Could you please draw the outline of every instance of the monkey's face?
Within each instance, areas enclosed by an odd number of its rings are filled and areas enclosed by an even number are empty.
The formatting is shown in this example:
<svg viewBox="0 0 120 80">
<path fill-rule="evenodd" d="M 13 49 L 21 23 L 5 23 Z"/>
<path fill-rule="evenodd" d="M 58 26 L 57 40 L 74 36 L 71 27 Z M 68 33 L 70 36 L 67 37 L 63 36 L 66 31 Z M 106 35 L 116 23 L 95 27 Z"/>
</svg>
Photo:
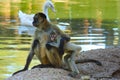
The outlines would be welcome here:
<svg viewBox="0 0 120 80">
<path fill-rule="evenodd" d="M 57 36 L 58 35 L 56 31 L 55 30 L 51 32 L 49 36 L 50 41 L 54 42 L 55 40 L 56 42 Z"/>
<path fill-rule="evenodd" d="M 44 20 L 39 14 L 38 12 L 37 15 L 36 13 L 33 19 L 33 26 L 38 27 L 42 24 Z"/>
</svg>

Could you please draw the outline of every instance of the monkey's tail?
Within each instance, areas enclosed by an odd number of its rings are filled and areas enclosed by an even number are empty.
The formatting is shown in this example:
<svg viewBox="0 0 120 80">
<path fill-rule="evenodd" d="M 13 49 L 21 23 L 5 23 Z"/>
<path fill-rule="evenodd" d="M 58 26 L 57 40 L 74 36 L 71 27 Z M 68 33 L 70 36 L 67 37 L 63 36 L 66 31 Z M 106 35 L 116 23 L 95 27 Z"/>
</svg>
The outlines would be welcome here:
<svg viewBox="0 0 120 80">
<path fill-rule="evenodd" d="M 100 66 L 102 66 L 102 63 L 97 60 L 91 59 L 82 59 L 80 60 L 81 59 L 75 61 L 76 64 L 81 63 L 85 63 L 90 62 L 95 63 Z"/>
</svg>

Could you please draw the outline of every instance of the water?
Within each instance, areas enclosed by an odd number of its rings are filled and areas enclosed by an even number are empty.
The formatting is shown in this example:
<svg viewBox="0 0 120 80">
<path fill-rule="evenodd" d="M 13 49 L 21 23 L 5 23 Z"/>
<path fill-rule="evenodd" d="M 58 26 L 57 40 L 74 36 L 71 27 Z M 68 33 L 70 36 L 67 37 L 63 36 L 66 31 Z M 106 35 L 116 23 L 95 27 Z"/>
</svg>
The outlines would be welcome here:
<svg viewBox="0 0 120 80">
<path fill-rule="evenodd" d="M 84 51 L 92 49 L 104 48 L 115 47 L 119 47 L 120 41 L 120 11 L 119 9 L 120 5 L 120 0 L 71 0 L 53 0 L 55 7 L 57 11 L 58 12 L 54 13 L 50 10 L 49 11 L 49 16 L 52 22 L 56 24 L 62 25 L 64 27 L 61 29 L 65 29 L 64 25 L 68 28 L 65 33 L 69 33 L 71 37 L 71 42 L 73 42 L 81 46 L 82 47 L 82 51 Z M 2 80 L 10 76 L 14 72 L 20 69 L 22 69 L 25 63 L 26 58 L 29 52 L 30 46 L 32 40 L 31 29 L 33 30 L 33 27 L 27 26 L 21 26 L 20 23 L 18 16 L 18 11 L 21 10 L 27 14 L 34 13 L 39 12 L 37 11 L 42 11 L 42 7 L 44 0 L 4 0 L 0 0 L 0 80 Z M 39 63 L 36 58 L 34 58 L 31 65 L 32 66 Z M 68 31 L 71 30 L 68 26 L 72 28 L 72 32 Z M 26 31 L 29 30 L 30 32 Z"/>
</svg>

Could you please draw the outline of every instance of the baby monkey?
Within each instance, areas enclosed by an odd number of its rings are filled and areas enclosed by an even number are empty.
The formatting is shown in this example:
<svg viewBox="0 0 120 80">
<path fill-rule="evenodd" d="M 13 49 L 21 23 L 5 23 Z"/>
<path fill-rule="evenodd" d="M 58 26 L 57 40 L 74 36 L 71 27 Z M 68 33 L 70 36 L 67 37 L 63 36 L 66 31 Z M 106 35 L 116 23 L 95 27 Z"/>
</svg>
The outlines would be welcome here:
<svg viewBox="0 0 120 80">
<path fill-rule="evenodd" d="M 56 34 L 58 33 L 54 30 L 53 29 L 49 35 L 49 39 L 46 45 L 46 47 L 49 51 L 52 47 L 57 47 L 60 55 L 63 55 L 65 50 L 64 49 L 65 44 L 70 41 L 70 37 L 61 37 L 60 35 Z"/>
</svg>

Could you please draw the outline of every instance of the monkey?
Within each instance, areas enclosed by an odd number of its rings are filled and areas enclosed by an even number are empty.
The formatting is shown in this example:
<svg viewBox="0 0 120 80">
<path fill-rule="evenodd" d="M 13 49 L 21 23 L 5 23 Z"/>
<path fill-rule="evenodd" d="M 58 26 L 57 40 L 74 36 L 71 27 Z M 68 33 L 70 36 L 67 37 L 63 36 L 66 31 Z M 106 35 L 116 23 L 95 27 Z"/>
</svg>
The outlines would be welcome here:
<svg viewBox="0 0 120 80">
<path fill-rule="evenodd" d="M 76 63 L 91 62 L 93 62 L 97 64 L 98 65 L 102 65 L 99 61 L 91 59 L 80 60 L 76 60 L 75 62 L 75 57 L 77 53 L 78 55 L 81 49 L 81 47 L 76 45 L 77 44 L 74 44 L 68 41 L 70 41 L 70 38 L 56 26 L 51 24 L 51 26 L 50 24 L 47 28 L 42 26 L 38 26 L 38 27 L 48 33 L 50 37 L 50 41 L 49 39 L 46 45 L 46 47 L 48 50 L 49 51 L 52 49 L 49 49 L 55 47 L 59 50 L 57 51 L 61 51 L 60 49 L 62 49 L 67 55 L 67 57 L 64 57 L 63 61 L 64 60 L 65 60 L 65 64 L 67 64 L 67 65 L 70 69 L 71 71 L 72 69 L 72 74 L 71 72 L 70 76 L 74 76 L 73 77 L 78 74 L 79 74 L 79 71 L 76 65 Z M 37 13 L 36 15 L 40 16 L 44 19 L 45 19 L 46 24 L 47 24 L 46 20 L 45 15 L 41 13 Z M 62 54 L 59 52 L 60 59 L 63 55 L 64 53 L 63 51 Z M 59 43 L 59 45 L 55 45 L 54 43 L 56 42 L 57 39 L 57 43 L 55 44 Z M 36 25 L 37 24 L 33 25 L 36 26 Z M 62 66 L 63 68 L 65 67 L 63 66 Z M 58 54 L 57 52 L 55 53 Z"/>
<path fill-rule="evenodd" d="M 99 61 L 90 59 L 84 60 L 75 60 L 75 55 L 80 52 L 81 48 L 81 47 L 78 46 L 70 42 L 69 43 L 70 39 L 68 35 L 67 35 L 57 27 L 57 26 L 50 23 L 46 20 L 46 15 L 42 13 L 36 13 L 34 17 L 33 26 L 37 27 L 37 29 L 36 29 L 32 44 L 29 54 L 26 61 L 25 67 L 21 70 L 18 71 L 12 74 L 14 75 L 18 73 L 23 71 L 28 70 L 30 63 L 34 55 L 36 55 L 41 63 L 42 64 L 32 67 L 34 68 L 39 67 L 43 68 L 41 67 L 49 67 L 62 68 L 60 67 L 64 68 L 62 59 L 63 56 L 66 52 L 66 56 L 63 59 L 64 60 L 67 67 L 69 67 L 66 69 L 69 69 L 73 72 L 69 74 L 69 75 L 73 77 L 77 75 L 78 73 L 79 75 L 79 71 L 76 65 L 78 63 L 89 62 L 93 62 L 97 64 L 97 65 L 101 65 L 101 63 Z M 59 49 L 61 46 L 64 52 L 60 53 L 59 50 Z M 54 46 L 55 41 L 56 43 Z"/>
<path fill-rule="evenodd" d="M 33 26 L 37 27 L 36 31 L 35 32 L 33 40 L 29 54 L 27 58 L 26 63 L 23 69 L 18 71 L 12 74 L 14 75 L 18 73 L 23 71 L 28 70 L 29 66 L 34 55 L 36 55 L 39 60 L 41 63 L 42 64 L 33 67 L 33 68 L 38 66 L 41 67 L 49 67 L 47 66 L 52 67 L 59 67 L 57 68 L 61 67 L 62 63 L 61 60 L 62 62 L 61 58 L 62 60 L 62 55 L 59 55 L 58 50 L 56 47 L 52 47 L 52 49 L 50 49 L 50 51 L 47 50 L 46 45 L 47 42 L 46 42 L 48 38 L 49 30 L 47 34 L 46 31 L 48 30 L 49 26 L 53 26 L 51 27 L 53 28 L 57 31 L 59 32 L 57 33 L 62 35 L 60 36 L 66 37 L 68 36 L 61 31 L 55 26 L 45 21 L 48 21 L 46 20 L 46 16 L 42 13 L 43 14 L 36 14 L 34 17 Z"/>
</svg>

